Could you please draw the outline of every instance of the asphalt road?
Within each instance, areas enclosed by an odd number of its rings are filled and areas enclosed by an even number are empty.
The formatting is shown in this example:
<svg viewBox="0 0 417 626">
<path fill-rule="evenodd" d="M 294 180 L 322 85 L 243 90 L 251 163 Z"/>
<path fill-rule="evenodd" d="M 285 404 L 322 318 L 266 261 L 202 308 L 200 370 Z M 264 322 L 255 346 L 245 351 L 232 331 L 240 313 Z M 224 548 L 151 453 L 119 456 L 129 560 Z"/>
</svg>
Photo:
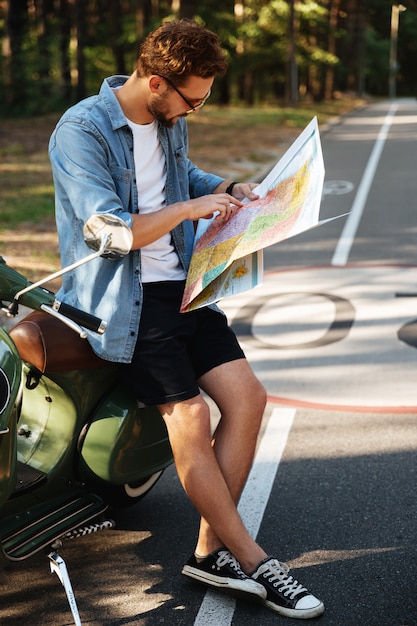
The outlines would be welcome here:
<svg viewBox="0 0 417 626">
<path fill-rule="evenodd" d="M 417 523 L 416 508 L 417 388 L 416 383 L 417 347 L 417 102 L 400 101 L 373 104 L 342 118 L 321 133 L 326 173 L 321 219 L 349 212 L 348 216 L 265 250 L 265 283 L 250 294 L 224 302 L 224 308 L 238 331 L 251 363 L 268 390 L 269 402 L 253 474 L 241 499 L 241 513 L 254 535 L 269 551 L 290 564 L 296 576 L 324 601 L 327 610 L 321 618 L 310 621 L 325 626 L 409 626 L 417 624 Z M 61 553 L 67 563 L 83 626 L 106 626 L 171 624 L 189 626 L 269 626 L 291 622 L 259 606 L 236 602 L 184 580 L 179 570 L 193 548 L 198 518 L 183 492 L 172 467 L 143 502 L 131 509 L 111 512 L 117 528 L 67 543 Z M 27 563 L 11 565 L 1 572 L 0 625 L 61 626 L 74 623 L 59 578 L 49 574 L 47 556 L 41 555 Z"/>
</svg>

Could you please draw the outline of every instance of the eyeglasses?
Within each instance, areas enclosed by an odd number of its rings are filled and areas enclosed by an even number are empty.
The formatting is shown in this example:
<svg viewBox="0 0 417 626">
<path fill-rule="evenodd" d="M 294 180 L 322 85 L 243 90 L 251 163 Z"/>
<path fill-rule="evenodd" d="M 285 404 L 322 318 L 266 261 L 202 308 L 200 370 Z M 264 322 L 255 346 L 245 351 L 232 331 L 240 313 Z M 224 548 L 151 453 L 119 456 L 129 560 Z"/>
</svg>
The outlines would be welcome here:
<svg viewBox="0 0 417 626">
<path fill-rule="evenodd" d="M 170 79 L 161 75 L 157 75 L 166 81 L 170 86 L 173 89 L 177 92 L 187 105 L 189 108 L 186 113 L 194 112 L 202 107 L 211 94 L 211 88 L 208 92 L 204 98 L 197 102 L 197 104 L 192 104 L 175 85 Z"/>
</svg>

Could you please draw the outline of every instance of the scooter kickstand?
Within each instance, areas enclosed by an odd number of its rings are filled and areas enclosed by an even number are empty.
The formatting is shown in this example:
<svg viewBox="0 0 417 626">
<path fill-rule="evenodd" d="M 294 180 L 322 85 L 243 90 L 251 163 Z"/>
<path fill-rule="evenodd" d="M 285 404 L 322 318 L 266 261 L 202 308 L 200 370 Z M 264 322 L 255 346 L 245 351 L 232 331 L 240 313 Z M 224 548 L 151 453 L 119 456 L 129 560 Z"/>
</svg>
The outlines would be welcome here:
<svg viewBox="0 0 417 626">
<path fill-rule="evenodd" d="M 55 572 L 64 587 L 74 620 L 75 626 L 82 626 L 76 602 L 72 587 L 65 562 L 63 558 L 55 552 L 51 552 L 48 556 L 50 563 L 50 567 L 51 573 Z"/>
</svg>

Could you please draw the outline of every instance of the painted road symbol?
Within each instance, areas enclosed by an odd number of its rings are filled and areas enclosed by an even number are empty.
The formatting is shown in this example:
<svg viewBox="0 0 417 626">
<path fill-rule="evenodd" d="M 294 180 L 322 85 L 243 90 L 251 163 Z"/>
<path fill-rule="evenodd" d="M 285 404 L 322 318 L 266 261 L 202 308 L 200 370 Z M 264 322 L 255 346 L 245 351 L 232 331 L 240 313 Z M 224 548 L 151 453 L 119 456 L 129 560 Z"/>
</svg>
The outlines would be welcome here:
<svg viewBox="0 0 417 626">
<path fill-rule="evenodd" d="M 323 187 L 323 195 L 343 195 L 352 192 L 354 188 L 354 184 L 352 182 L 344 180 L 333 180 L 329 181 L 325 181 Z"/>
<path fill-rule="evenodd" d="M 417 387 L 415 383 L 417 370 L 417 298 L 397 298 L 397 292 L 411 292 L 417 285 L 417 268 L 390 266 L 351 267 L 347 266 L 273 271 L 265 275 L 263 285 L 249 292 L 224 300 L 220 303 L 229 318 L 256 373 L 266 387 L 270 398 L 294 403 L 375 410 L 417 410 Z"/>
</svg>

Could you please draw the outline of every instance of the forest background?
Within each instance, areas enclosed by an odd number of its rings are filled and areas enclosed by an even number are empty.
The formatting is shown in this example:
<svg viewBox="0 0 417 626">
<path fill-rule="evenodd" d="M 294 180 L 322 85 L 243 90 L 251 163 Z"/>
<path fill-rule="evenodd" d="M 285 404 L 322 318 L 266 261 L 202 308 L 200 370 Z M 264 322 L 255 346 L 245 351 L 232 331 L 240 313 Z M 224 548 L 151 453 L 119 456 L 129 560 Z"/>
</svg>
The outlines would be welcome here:
<svg viewBox="0 0 417 626">
<path fill-rule="evenodd" d="M 402 96 L 415 96 L 417 92 L 417 0 L 408 0 L 406 5 L 393 4 L 399 9 L 399 25 L 394 38 L 391 26 L 393 3 L 387 0 L 196 0 L 0 0 L 0 112 L 3 116 L 30 115 L 63 109 L 73 102 L 97 91 L 104 77 L 113 74 L 130 74 L 133 70 L 139 45 L 148 32 L 165 19 L 180 17 L 195 18 L 219 34 L 229 57 L 228 75 L 217 82 L 210 102 L 225 105 L 240 103 L 251 106 L 284 102 L 293 106 L 306 99 L 316 102 L 335 98 L 342 94 L 388 96 L 390 69 L 395 72 L 396 93 Z M 393 69 L 392 43 L 396 46 Z"/>
</svg>

